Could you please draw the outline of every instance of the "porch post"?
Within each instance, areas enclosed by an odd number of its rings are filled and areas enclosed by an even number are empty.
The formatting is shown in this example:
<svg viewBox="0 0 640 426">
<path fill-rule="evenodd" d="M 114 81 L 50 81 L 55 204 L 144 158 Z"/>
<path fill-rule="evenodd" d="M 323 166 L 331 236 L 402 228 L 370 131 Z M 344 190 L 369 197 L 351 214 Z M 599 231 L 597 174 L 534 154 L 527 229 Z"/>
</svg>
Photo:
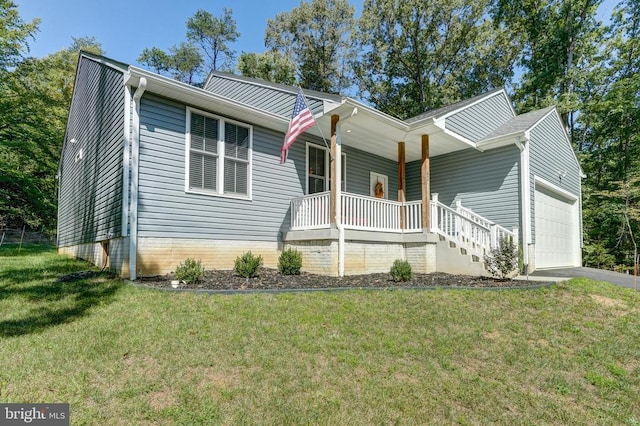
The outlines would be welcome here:
<svg viewBox="0 0 640 426">
<path fill-rule="evenodd" d="M 330 171 L 330 225 L 336 225 L 337 207 L 337 195 L 338 195 L 336 178 L 337 174 L 337 165 L 336 161 L 337 157 L 337 126 L 339 119 L 339 115 L 331 115 L 331 148 Z"/>
<path fill-rule="evenodd" d="M 429 135 L 425 133 L 422 137 L 421 175 L 422 199 L 422 226 L 423 230 L 430 231 L 431 223 L 430 196 L 431 192 L 430 183 L 430 169 L 429 146 Z"/>
<path fill-rule="evenodd" d="M 404 204 L 406 201 L 406 165 L 405 146 L 405 142 L 398 142 L 398 149 L 398 202 L 402 203 L 400 209 L 400 229 L 402 230 L 406 229 L 406 207 Z"/>
</svg>

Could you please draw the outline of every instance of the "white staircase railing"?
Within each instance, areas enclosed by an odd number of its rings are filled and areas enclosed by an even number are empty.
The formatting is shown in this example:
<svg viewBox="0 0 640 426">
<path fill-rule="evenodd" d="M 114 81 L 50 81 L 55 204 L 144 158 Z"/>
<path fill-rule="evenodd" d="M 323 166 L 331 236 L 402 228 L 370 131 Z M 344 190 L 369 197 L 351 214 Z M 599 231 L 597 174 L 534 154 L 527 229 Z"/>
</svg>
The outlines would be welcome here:
<svg viewBox="0 0 640 426">
<path fill-rule="evenodd" d="M 504 238 L 511 238 L 518 248 L 518 231 L 516 227 L 511 231 L 477 214 L 471 210 L 462 206 L 461 202 L 456 202 L 456 209 L 451 208 L 439 202 L 437 194 L 433 194 L 431 204 L 431 231 L 439 234 L 477 255 L 481 256 L 488 253 L 492 249 L 498 247 L 500 241 Z"/>
</svg>

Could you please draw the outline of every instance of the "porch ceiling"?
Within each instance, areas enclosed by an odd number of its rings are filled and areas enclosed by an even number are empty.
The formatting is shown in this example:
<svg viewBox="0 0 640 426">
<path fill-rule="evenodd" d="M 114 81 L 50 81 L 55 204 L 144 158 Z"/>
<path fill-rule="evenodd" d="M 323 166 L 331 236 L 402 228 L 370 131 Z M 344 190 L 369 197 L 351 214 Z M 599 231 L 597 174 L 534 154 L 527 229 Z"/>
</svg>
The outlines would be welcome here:
<svg viewBox="0 0 640 426">
<path fill-rule="evenodd" d="M 342 144 L 384 157 L 394 161 L 398 160 L 398 142 L 405 141 L 406 162 L 421 160 L 421 143 L 422 135 L 429 134 L 430 157 L 436 156 L 472 147 L 470 144 L 446 132 L 435 123 L 424 125 L 417 129 L 413 129 L 405 122 L 349 100 L 317 119 L 318 125 L 308 131 L 320 137 L 319 125 L 328 143 L 330 138 L 331 115 L 336 114 L 340 116 Z M 352 115 L 354 108 L 357 108 L 357 113 Z"/>
</svg>

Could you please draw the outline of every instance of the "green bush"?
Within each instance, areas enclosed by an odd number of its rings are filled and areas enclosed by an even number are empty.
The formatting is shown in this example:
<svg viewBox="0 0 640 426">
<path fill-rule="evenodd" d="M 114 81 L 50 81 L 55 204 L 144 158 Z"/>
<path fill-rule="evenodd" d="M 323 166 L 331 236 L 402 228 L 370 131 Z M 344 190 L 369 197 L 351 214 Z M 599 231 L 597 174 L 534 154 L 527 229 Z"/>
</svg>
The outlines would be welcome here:
<svg viewBox="0 0 640 426">
<path fill-rule="evenodd" d="M 405 282 L 411 280 L 412 276 L 411 266 L 408 261 L 404 260 L 396 259 L 393 264 L 391 268 L 390 272 L 392 279 L 396 282 Z"/>
<path fill-rule="evenodd" d="M 512 238 L 504 238 L 500 240 L 498 247 L 491 249 L 490 253 L 484 255 L 484 260 L 486 268 L 493 276 L 502 280 L 506 280 L 518 267 L 518 250 L 513 242 Z"/>
<path fill-rule="evenodd" d="M 246 252 L 235 260 L 234 271 L 240 275 L 246 278 L 252 278 L 258 275 L 258 269 L 262 266 L 263 262 L 262 256 L 255 256 L 250 252 Z"/>
<path fill-rule="evenodd" d="M 302 265 L 302 255 L 298 250 L 289 248 L 285 250 L 280 254 L 279 259 L 278 266 L 278 270 L 281 274 L 288 275 L 299 275 Z"/>
<path fill-rule="evenodd" d="M 187 258 L 184 262 L 179 264 L 175 272 L 175 278 L 188 284 L 195 283 L 202 279 L 204 272 L 204 268 L 200 260 L 196 261 L 195 259 Z"/>
</svg>

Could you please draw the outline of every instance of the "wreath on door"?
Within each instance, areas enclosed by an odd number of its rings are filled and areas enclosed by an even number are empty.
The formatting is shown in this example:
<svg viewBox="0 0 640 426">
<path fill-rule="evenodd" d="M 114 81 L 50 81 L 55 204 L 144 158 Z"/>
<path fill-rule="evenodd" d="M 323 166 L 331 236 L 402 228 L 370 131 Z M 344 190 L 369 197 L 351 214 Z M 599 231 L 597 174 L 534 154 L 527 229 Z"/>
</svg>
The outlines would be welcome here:
<svg viewBox="0 0 640 426">
<path fill-rule="evenodd" d="M 377 182 L 374 188 L 374 194 L 376 198 L 383 198 L 384 196 L 384 189 L 383 182 L 377 181 Z"/>
</svg>

